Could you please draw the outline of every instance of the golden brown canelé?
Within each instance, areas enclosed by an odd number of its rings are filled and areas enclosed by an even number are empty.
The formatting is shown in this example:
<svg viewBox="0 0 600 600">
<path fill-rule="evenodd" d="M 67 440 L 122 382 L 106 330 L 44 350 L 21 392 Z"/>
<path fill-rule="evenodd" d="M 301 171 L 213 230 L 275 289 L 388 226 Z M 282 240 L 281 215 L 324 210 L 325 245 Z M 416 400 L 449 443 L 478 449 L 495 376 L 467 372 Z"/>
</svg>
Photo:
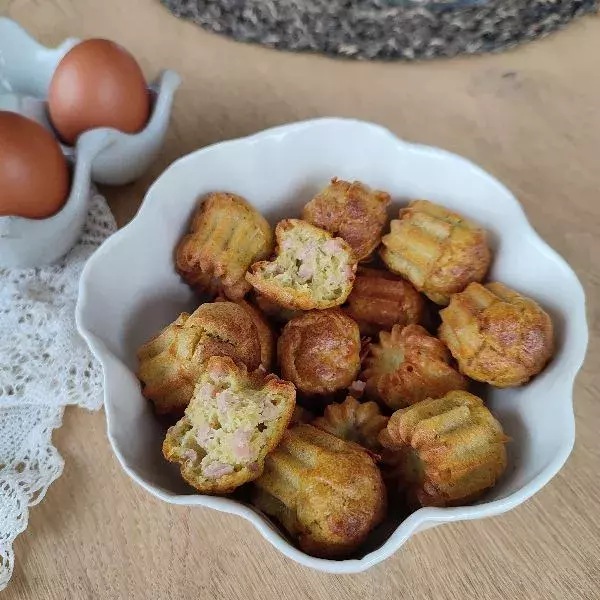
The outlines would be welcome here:
<svg viewBox="0 0 600 600">
<path fill-rule="evenodd" d="M 254 263 L 246 274 L 246 278 L 256 291 L 272 301 L 286 308 L 305 310 L 330 308 L 343 304 L 351 291 L 356 271 L 356 260 L 350 246 L 340 237 L 335 238 L 326 231 L 301 220 L 295 219 L 286 219 L 277 224 L 275 232 L 277 244 L 275 257 L 270 261 L 262 261 Z"/>
<path fill-rule="evenodd" d="M 362 267 L 359 267 L 352 291 L 349 296 L 345 308 L 346 313 L 358 323 L 362 336 L 373 336 L 382 330 L 390 331 L 395 324 L 404 325 L 419 323 L 423 317 L 424 305 L 424 299 L 408 281 L 385 271 Z"/>
<path fill-rule="evenodd" d="M 286 431 L 280 444 L 267 456 L 263 475 L 254 482 L 253 504 L 266 514 L 277 519 L 304 552 L 319 557 L 343 557 L 355 550 L 365 539 L 370 531 L 384 519 L 386 507 L 386 493 L 380 471 L 368 453 L 357 445 L 342 440 L 311 425 L 299 425 Z"/>
<path fill-rule="evenodd" d="M 279 339 L 277 352 L 282 376 L 296 386 L 298 390 L 307 395 L 327 395 L 346 388 L 356 379 L 360 369 L 360 359 L 361 343 L 358 325 L 338 308 L 319 311 L 309 311 L 291 319 L 284 328 Z"/>
<path fill-rule="evenodd" d="M 451 366 L 451 354 L 441 341 L 428 333 L 422 326 L 412 324 L 405 327 L 394 326 L 391 332 L 381 331 L 378 343 L 371 343 L 369 354 L 364 362 L 364 369 L 360 376 L 366 383 L 366 392 L 368 397 L 376 399 L 393 409 L 405 407 L 428 398 L 437 398 L 450 391 L 467 389 L 468 384 L 467 379 Z"/>
<path fill-rule="evenodd" d="M 303 219 L 316 226 L 329 231 L 332 235 L 341 237 L 348 243 L 359 261 L 367 259 L 380 243 L 383 230 L 387 221 L 387 208 L 390 202 L 390 195 L 384 191 L 372 190 L 365 185 L 358 181 L 350 182 L 338 179 L 334 177 L 329 185 L 312 199 L 303 209 Z"/>
<path fill-rule="evenodd" d="M 295 404 L 295 390 L 293 385 L 261 370 L 248 373 L 245 366 L 236 364 L 228 357 L 211 357 L 205 364 L 184 417 L 168 430 L 163 446 L 163 453 L 166 459 L 179 464 L 182 476 L 191 485 L 203 493 L 212 494 L 222 494 L 229 493 L 239 486 L 258 477 L 263 471 L 265 457 L 279 442 L 291 419 Z"/>
<path fill-rule="evenodd" d="M 245 300 L 239 300 L 234 302 L 244 309 L 248 314 L 252 320 L 256 328 L 259 337 L 261 349 L 261 364 L 267 370 L 271 370 L 275 356 L 275 348 L 276 340 L 275 333 L 260 309 L 249 302 Z M 226 298 L 221 296 L 216 299 L 216 302 L 228 302 Z"/>
<path fill-rule="evenodd" d="M 451 294 L 462 291 L 470 282 L 482 280 L 489 269 L 491 258 L 485 230 L 458 214 L 450 211 L 441 206 L 425 200 L 411 201 L 408 207 L 400 210 L 399 220 L 391 220 L 391 231 L 382 238 L 381 257 L 391 271 L 408 279 L 421 292 L 428 296 L 433 302 L 443 305 L 448 304 Z"/>
<path fill-rule="evenodd" d="M 153 402 L 157 413 L 182 413 L 190 400 L 203 363 L 212 356 L 228 356 L 247 365 L 252 370 L 260 366 L 262 353 L 261 340 L 255 324 L 247 311 L 237 304 L 230 302 L 204 303 L 191 315 L 183 312 L 175 322 L 168 326 L 138 350 L 138 377 L 143 383 L 142 394 Z"/>
<path fill-rule="evenodd" d="M 273 234 L 269 225 L 262 215 L 240 196 L 224 192 L 217 192 L 206 195 L 193 217 L 189 234 L 185 235 L 179 243 L 176 250 L 176 267 L 178 272 L 189 285 L 201 293 L 211 296 L 221 293 L 233 300 L 241 299 L 251 288 L 245 279 L 246 272 L 252 263 L 268 258 L 273 249 Z"/>
<path fill-rule="evenodd" d="M 312 422 L 313 425 L 347 441 L 354 442 L 371 451 L 378 454 L 381 450 L 381 446 L 378 438 L 381 431 L 387 425 L 388 417 L 381 414 L 377 403 L 370 401 L 362 403 L 349 395 L 342 403 L 334 403 L 326 406 L 323 417 L 319 417 Z"/>
<path fill-rule="evenodd" d="M 554 353 L 553 325 L 550 317 L 535 301 L 520 294 L 500 283 L 491 283 L 484 285 L 473 283 L 461 293 L 453 296 L 449 306 L 440 312 L 442 323 L 439 329 L 439 336 L 446 344 L 457 361 L 461 371 L 473 379 L 499 387 L 521 386 L 543 369 Z"/>
<path fill-rule="evenodd" d="M 481 399 L 465 391 L 453 391 L 441 398 L 424 400 L 404 409 L 398 410 L 391 416 L 386 429 L 382 430 L 379 438 L 382 445 L 392 451 L 394 456 L 395 480 L 401 494 L 405 495 L 410 506 L 456 506 L 475 501 L 487 490 L 493 487 L 506 468 L 506 455 L 505 444 L 508 440 L 501 425 L 484 405 Z"/>
</svg>

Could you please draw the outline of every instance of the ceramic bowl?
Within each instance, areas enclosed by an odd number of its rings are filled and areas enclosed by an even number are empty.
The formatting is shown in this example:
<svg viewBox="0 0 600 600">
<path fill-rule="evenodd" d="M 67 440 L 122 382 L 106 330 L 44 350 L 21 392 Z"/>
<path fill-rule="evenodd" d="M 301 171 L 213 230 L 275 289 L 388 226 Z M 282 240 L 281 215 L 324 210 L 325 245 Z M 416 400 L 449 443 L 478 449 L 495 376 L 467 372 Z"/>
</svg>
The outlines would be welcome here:
<svg viewBox="0 0 600 600">
<path fill-rule="evenodd" d="M 500 182 L 467 160 L 439 149 L 405 143 L 380 126 L 351 120 L 323 119 L 279 127 L 242 139 L 219 143 L 182 158 L 169 167 L 151 187 L 135 220 L 104 243 L 87 264 L 81 280 L 77 316 L 78 328 L 104 367 L 108 438 L 120 463 L 133 480 L 160 499 L 170 503 L 208 507 L 244 517 L 281 552 L 304 565 L 335 573 L 357 573 L 392 555 L 416 532 L 443 523 L 493 516 L 512 509 L 540 490 L 564 464 L 574 444 L 573 383 L 584 357 L 588 337 L 583 289 L 569 265 L 534 232 L 517 200 Z M 319 560 L 300 551 L 261 513 L 232 498 L 201 496 L 182 481 L 175 466 L 161 458 L 161 445 L 164 432 L 153 414 L 151 403 L 143 398 L 136 375 L 136 349 L 182 311 L 193 309 L 197 301 L 172 268 L 174 247 L 185 230 L 199 195 L 219 189 L 243 195 L 274 224 L 283 217 L 299 215 L 304 204 L 334 176 L 357 180 L 392 193 L 396 208 L 410 198 L 427 198 L 464 214 L 489 229 L 495 255 L 490 276 L 536 299 L 551 313 L 556 327 L 557 353 L 547 368 L 528 385 L 516 389 L 489 389 L 485 399 L 513 441 L 508 446 L 510 466 L 498 485 L 479 502 L 471 506 L 448 508 L 422 508 L 404 519 L 392 516 L 372 536 L 360 553 L 348 560 Z"/>
</svg>

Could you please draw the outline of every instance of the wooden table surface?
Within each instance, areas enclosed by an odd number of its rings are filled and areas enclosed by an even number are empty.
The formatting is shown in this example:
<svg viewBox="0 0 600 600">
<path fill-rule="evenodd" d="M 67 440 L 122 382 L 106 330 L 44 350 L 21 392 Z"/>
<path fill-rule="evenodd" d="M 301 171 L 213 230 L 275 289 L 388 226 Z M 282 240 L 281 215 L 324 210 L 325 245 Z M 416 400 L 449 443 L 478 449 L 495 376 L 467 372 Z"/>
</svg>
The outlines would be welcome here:
<svg viewBox="0 0 600 600">
<path fill-rule="evenodd" d="M 165 66 L 177 69 L 185 80 L 174 106 L 173 121 L 164 151 L 151 172 L 134 186 L 104 190 L 121 225 L 133 216 L 150 182 L 175 158 L 207 144 L 294 120 L 326 115 L 350 116 L 380 122 L 406 139 L 443 147 L 471 158 L 505 182 L 519 198 L 537 231 L 574 266 L 587 291 L 591 333 L 588 357 L 576 385 L 577 442 L 573 454 L 560 474 L 537 496 L 509 514 L 484 521 L 449 525 L 419 534 L 391 559 L 359 576 L 331 576 L 304 568 L 284 558 L 241 519 L 204 509 L 168 506 L 147 494 L 121 471 L 106 439 L 104 416 L 70 408 L 54 438 L 66 462 L 64 474 L 50 489 L 45 500 L 31 511 L 29 528 L 17 540 L 15 573 L 3 599 L 86 599 L 305 598 L 506 599 L 600 599 L 600 368 L 600 193 L 600 69 L 600 19 L 590 17 L 575 23 L 566 31 L 502 55 L 420 64 L 383 64 L 343 62 L 314 56 L 293 55 L 237 44 L 206 33 L 169 15 L 156 0 L 0 0 L 0 13 L 15 18 L 47 45 L 69 36 L 104 36 L 120 42 L 137 56 L 149 77 Z"/>
</svg>

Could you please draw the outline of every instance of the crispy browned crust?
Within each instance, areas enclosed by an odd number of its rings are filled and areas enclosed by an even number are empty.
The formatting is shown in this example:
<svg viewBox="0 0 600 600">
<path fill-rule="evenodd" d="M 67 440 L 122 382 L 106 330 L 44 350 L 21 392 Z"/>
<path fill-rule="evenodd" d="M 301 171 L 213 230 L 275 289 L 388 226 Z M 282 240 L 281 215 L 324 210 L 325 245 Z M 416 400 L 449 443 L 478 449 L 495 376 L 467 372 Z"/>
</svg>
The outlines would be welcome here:
<svg viewBox="0 0 600 600">
<path fill-rule="evenodd" d="M 521 386 L 543 369 L 554 353 L 553 325 L 550 316 L 534 301 L 499 283 L 491 283 L 484 286 L 474 282 L 461 293 L 453 296 L 449 306 L 440 312 L 442 323 L 439 329 L 440 338 L 446 343 L 458 363 L 460 370 L 471 378 L 499 387 Z"/>
<path fill-rule="evenodd" d="M 247 311 L 255 326 L 259 337 L 261 349 L 261 364 L 267 370 L 271 370 L 275 354 L 275 346 L 276 340 L 275 333 L 259 308 L 250 303 L 245 300 L 239 300 L 234 302 Z M 218 302 L 227 302 L 226 298 L 220 296 L 215 300 Z"/>
<path fill-rule="evenodd" d="M 480 398 L 464 391 L 453 391 L 438 399 L 428 399 L 396 412 L 391 416 L 386 429 L 380 433 L 379 440 L 391 452 L 383 458 L 393 469 L 397 484 L 412 505 L 433 506 L 454 506 L 474 501 L 495 484 L 506 468 L 506 455 L 505 444 L 508 440 L 500 424 L 485 406 Z"/>
<path fill-rule="evenodd" d="M 312 199 L 303 209 L 303 219 L 316 226 L 329 231 L 332 235 L 341 237 L 349 244 L 358 260 L 364 260 L 368 258 L 380 243 L 383 230 L 387 221 L 387 208 L 390 202 L 390 195 L 384 191 L 372 190 L 365 185 L 358 181 L 351 182 L 340 180 L 334 177 L 329 185 Z"/>
<path fill-rule="evenodd" d="M 207 194 L 194 214 L 190 228 L 190 233 L 183 237 L 176 249 L 176 268 L 185 281 L 200 292 L 211 296 L 222 293 L 229 298 L 236 300 L 241 298 L 251 289 L 245 279 L 245 274 L 248 268 L 253 262 L 264 259 L 269 256 L 273 248 L 273 237 L 271 229 L 264 217 L 242 198 L 234 194 L 221 192 Z"/>
<path fill-rule="evenodd" d="M 359 329 L 356 323 L 339 309 L 306 312 L 290 320 L 284 328 L 278 341 L 278 359 L 283 377 L 294 384 L 298 390 L 308 395 L 326 395 L 347 388 L 356 378 L 360 369 L 360 355 L 361 345 Z"/>
<path fill-rule="evenodd" d="M 201 337 L 201 333 L 196 329 L 183 327 L 189 317 L 188 313 L 182 313 L 175 322 L 166 327 L 156 336 L 143 345 L 138 351 L 138 357 L 139 365 L 137 375 L 142 383 L 142 392 L 145 397 L 153 401 L 158 414 L 183 412 L 192 395 L 197 375 L 197 371 L 192 361 L 194 351 Z"/>
<path fill-rule="evenodd" d="M 302 313 L 303 311 L 286 308 L 280 305 L 274 301 L 257 292 L 254 295 L 254 300 L 259 309 L 269 318 L 275 323 L 281 325 L 287 323 L 292 318 Z"/>
<path fill-rule="evenodd" d="M 315 415 L 310 411 L 303 407 L 297 404 L 294 410 L 292 418 L 289 425 L 290 427 L 301 424 L 306 424 L 310 423 L 315 419 Z"/>
<path fill-rule="evenodd" d="M 370 401 L 361 403 L 349 395 L 342 403 L 334 403 L 326 407 L 323 416 L 316 419 L 312 422 L 313 425 L 330 433 L 341 439 L 357 443 L 363 447 L 377 454 L 381 451 L 381 445 L 378 438 L 379 434 L 387 425 L 388 417 L 381 414 L 377 403 Z"/>
<path fill-rule="evenodd" d="M 201 349 L 197 349 L 196 353 L 202 352 L 202 360 L 211 356 L 228 356 L 237 361 L 243 363 L 250 369 L 255 369 L 261 362 L 261 347 L 260 338 L 254 320 L 244 306 L 231 302 L 219 302 L 217 303 L 206 303 L 197 308 L 190 316 L 186 323 L 186 327 L 198 327 L 208 334 L 209 338 Z"/>
<path fill-rule="evenodd" d="M 370 352 L 364 363 L 364 369 L 360 376 L 366 383 L 366 392 L 368 396 L 377 399 L 393 409 L 401 408 L 428 398 L 437 398 L 450 391 L 466 389 L 468 384 L 467 379 L 451 366 L 451 355 L 442 342 L 428 333 L 422 326 L 412 324 L 405 327 L 393 326 L 391 333 L 381 331 L 379 343 L 370 344 Z"/>
<path fill-rule="evenodd" d="M 326 309 L 338 306 L 344 303 L 351 291 L 355 276 L 357 266 L 352 249 L 342 238 L 335 238 L 325 231 L 299 219 L 285 219 L 278 223 L 275 230 L 276 246 L 275 254 L 278 254 L 288 232 L 297 227 L 302 227 L 308 231 L 312 230 L 312 234 L 316 240 L 324 236 L 328 239 L 334 239 L 339 240 L 341 246 L 348 256 L 348 267 L 350 271 L 347 277 L 347 281 L 339 296 L 331 300 L 318 300 L 312 292 L 300 290 L 285 286 L 272 279 L 265 279 L 264 271 L 272 262 L 266 260 L 255 262 L 251 266 L 246 274 L 246 279 L 257 292 L 273 302 L 285 308 L 296 310 Z"/>
<path fill-rule="evenodd" d="M 247 388 L 260 389 L 265 396 L 277 395 L 283 398 L 284 409 L 279 416 L 256 460 L 249 465 L 215 479 L 204 477 L 198 466 L 198 462 L 190 459 L 185 454 L 187 448 L 182 447 L 182 435 L 192 427 L 189 415 L 190 410 L 186 409 L 186 414 L 177 424 L 168 430 L 162 448 L 164 457 L 169 461 L 180 464 L 182 478 L 202 493 L 212 495 L 230 493 L 242 484 L 252 481 L 263 473 L 265 458 L 279 443 L 291 420 L 295 405 L 295 390 L 293 385 L 272 374 L 267 374 L 261 369 L 251 372 L 242 364 L 237 364 L 228 357 L 215 356 L 210 358 L 206 363 L 198 383 L 202 385 L 206 373 L 210 371 L 220 372 L 223 378 L 233 377 L 241 381 Z M 194 395 L 190 404 L 201 401 Z"/>
<path fill-rule="evenodd" d="M 371 530 L 383 520 L 386 508 L 386 492 L 380 472 L 369 454 L 357 445 L 342 440 L 311 425 L 299 425 L 287 431 L 278 447 L 266 458 L 264 474 L 254 482 L 255 490 L 252 501 L 255 506 L 267 514 L 277 519 L 305 552 L 319 557 L 342 557 L 349 554 L 363 542 Z"/>
<path fill-rule="evenodd" d="M 183 312 L 178 319 L 141 347 L 138 352 L 138 377 L 143 384 L 142 394 L 153 401 L 157 414 L 182 413 L 190 400 L 203 363 L 212 356 L 228 356 L 247 365 L 251 369 L 257 368 L 261 362 L 261 340 L 256 326 L 247 309 L 232 302 L 204 303 L 191 316 Z"/>
<path fill-rule="evenodd" d="M 417 289 L 425 294 L 436 304 L 447 305 L 451 294 L 462 291 L 470 282 L 482 280 L 487 272 L 491 259 L 485 230 L 458 214 L 425 200 L 417 200 L 410 203 L 407 208 L 400 210 L 399 220 L 391 220 L 391 232 L 382 238 L 381 257 L 391 271 L 407 278 Z"/>
<path fill-rule="evenodd" d="M 346 312 L 358 323 L 362 336 L 374 336 L 382 330 L 390 331 L 395 324 L 403 326 L 420 322 L 423 317 L 424 305 L 424 299 L 410 282 L 388 272 L 364 267 L 359 267 L 352 291 L 347 300 Z"/>
</svg>

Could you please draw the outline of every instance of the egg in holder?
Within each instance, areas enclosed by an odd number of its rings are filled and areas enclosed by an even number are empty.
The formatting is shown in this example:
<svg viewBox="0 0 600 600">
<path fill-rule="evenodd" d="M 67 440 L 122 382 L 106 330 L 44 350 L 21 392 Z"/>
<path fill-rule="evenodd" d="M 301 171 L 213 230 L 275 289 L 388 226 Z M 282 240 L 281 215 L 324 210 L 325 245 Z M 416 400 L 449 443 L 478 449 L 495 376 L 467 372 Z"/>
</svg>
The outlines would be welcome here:
<svg viewBox="0 0 600 600">
<path fill-rule="evenodd" d="M 0 268 L 26 268 L 50 264 L 65 254 L 79 239 L 87 215 L 92 182 L 111 185 L 122 185 L 134 181 L 148 168 L 160 150 L 168 127 L 174 94 L 181 81 L 177 73 L 166 70 L 148 87 L 150 110 L 146 125 L 137 133 L 125 133 L 108 127 L 94 128 L 80 135 L 73 147 L 61 143 L 61 150 L 70 167 L 70 189 L 63 207 L 49 217 L 34 219 L 21 216 L 0 216 Z M 66 55 L 79 44 L 79 40 L 70 38 L 54 49 L 44 47 L 34 40 L 14 21 L 0 16 L 0 109 L 19 113 L 37 122 L 58 137 L 47 116 L 46 101 L 54 74 Z"/>
</svg>

